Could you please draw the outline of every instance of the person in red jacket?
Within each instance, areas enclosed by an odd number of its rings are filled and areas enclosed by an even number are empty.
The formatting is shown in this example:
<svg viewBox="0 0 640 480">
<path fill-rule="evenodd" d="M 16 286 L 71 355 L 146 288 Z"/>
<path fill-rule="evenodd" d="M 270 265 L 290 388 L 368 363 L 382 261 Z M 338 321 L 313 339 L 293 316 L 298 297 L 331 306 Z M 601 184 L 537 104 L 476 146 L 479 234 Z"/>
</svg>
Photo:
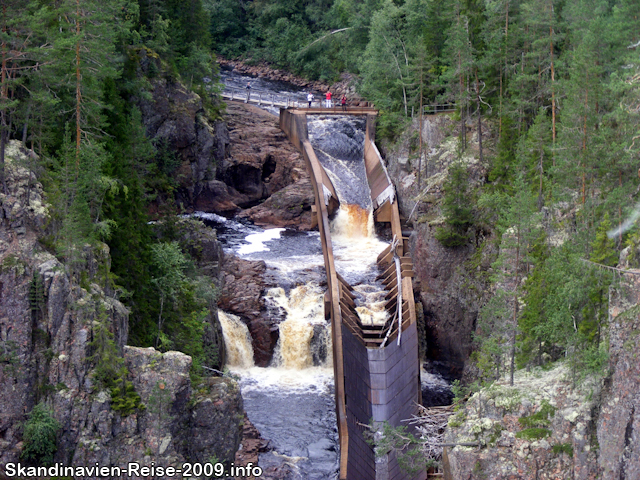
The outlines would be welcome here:
<svg viewBox="0 0 640 480">
<path fill-rule="evenodd" d="M 346 96 L 344 93 L 341 98 L 341 104 L 343 113 L 344 112 L 346 112 L 346 105 L 347 101 Z"/>
<path fill-rule="evenodd" d="M 331 97 L 332 99 L 332 94 L 329 89 L 325 94 L 326 100 L 326 108 L 331 108 L 332 106 L 332 102 Z"/>
</svg>

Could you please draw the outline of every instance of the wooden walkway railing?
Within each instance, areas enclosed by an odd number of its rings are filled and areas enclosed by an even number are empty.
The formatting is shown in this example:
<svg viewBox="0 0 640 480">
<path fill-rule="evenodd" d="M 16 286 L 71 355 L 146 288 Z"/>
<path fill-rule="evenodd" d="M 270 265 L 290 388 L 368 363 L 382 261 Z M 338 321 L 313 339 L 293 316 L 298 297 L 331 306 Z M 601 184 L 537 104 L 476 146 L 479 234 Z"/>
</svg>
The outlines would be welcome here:
<svg viewBox="0 0 640 480">
<path fill-rule="evenodd" d="M 376 259 L 381 270 L 379 277 L 387 291 L 385 308 L 390 312 L 390 320 L 380 326 L 363 325 L 356 311 L 353 289 L 335 269 L 329 222 L 329 216 L 339 207 L 339 201 L 328 176 L 318 160 L 308 139 L 307 114 L 319 114 L 306 108 L 280 109 L 280 127 L 301 152 L 306 162 L 315 196 L 314 211 L 322 245 L 327 278 L 328 289 L 325 295 L 325 315 L 331 319 L 332 331 L 336 408 L 340 445 L 340 480 L 425 480 L 426 471 L 410 477 L 400 470 L 397 460 L 391 455 L 376 459 L 372 448 L 366 441 L 365 426 L 373 419 L 375 429 L 384 422 L 400 427 L 402 419 L 411 418 L 417 411 L 417 404 L 420 400 L 420 389 L 417 329 L 412 281 L 413 269 L 407 246 L 407 239 L 402 239 L 401 222 L 394 189 L 373 140 L 375 135 L 375 109 L 364 109 L 358 114 L 367 116 L 367 131 L 365 137 L 365 165 L 377 222 L 390 222 L 394 240 Z"/>
<path fill-rule="evenodd" d="M 271 92 L 250 89 L 250 90 L 239 88 L 226 86 L 221 94 L 222 98 L 233 101 L 240 101 L 260 105 L 285 108 L 289 107 L 306 106 L 306 103 L 301 102 L 292 95 L 275 94 Z"/>
</svg>

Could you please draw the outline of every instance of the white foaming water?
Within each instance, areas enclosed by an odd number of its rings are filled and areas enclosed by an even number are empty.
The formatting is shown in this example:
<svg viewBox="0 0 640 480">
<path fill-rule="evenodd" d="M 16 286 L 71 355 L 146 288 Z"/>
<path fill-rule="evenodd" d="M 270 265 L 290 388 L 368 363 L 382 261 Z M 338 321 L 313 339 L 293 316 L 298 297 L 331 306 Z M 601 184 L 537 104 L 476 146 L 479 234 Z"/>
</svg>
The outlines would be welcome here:
<svg viewBox="0 0 640 480">
<path fill-rule="evenodd" d="M 334 259 L 337 271 L 352 285 L 356 285 L 364 281 L 370 281 L 372 276 L 375 278 L 376 270 L 375 265 L 378 254 L 386 248 L 389 244 L 378 239 L 373 230 L 373 213 L 363 209 L 356 205 L 341 205 L 331 225 L 332 241 L 334 249 Z"/>
<path fill-rule="evenodd" d="M 250 244 L 241 246 L 238 250 L 238 255 L 247 255 L 247 254 L 269 250 L 265 245 L 266 242 L 280 237 L 281 232 L 285 230 L 284 228 L 275 228 L 271 229 L 268 229 L 263 232 L 248 235 L 245 239 Z"/>
<path fill-rule="evenodd" d="M 210 213 L 206 212 L 197 211 L 192 214 L 193 218 L 194 217 L 211 221 L 219 223 L 227 223 L 228 219 L 214 213 Z M 186 215 L 184 216 L 188 216 L 190 215 Z"/>
<path fill-rule="evenodd" d="M 324 317 L 324 292 L 316 285 L 311 282 L 306 285 L 293 288 L 287 298 L 283 288 L 274 288 L 269 291 L 266 298 L 286 311 L 286 319 L 279 326 L 280 335 L 274 354 L 275 365 L 282 368 L 300 370 L 314 366 L 314 354 L 312 342 L 315 331 L 317 336 L 316 343 L 316 357 L 318 349 L 329 350 L 327 330 L 330 326 Z"/>
<path fill-rule="evenodd" d="M 386 302 L 384 298 L 387 292 L 377 285 L 358 285 L 353 288 L 363 300 L 363 305 L 356 308 L 358 315 L 364 325 L 384 325 L 389 317 L 389 315 L 385 309 Z"/>
<path fill-rule="evenodd" d="M 287 297 L 283 288 L 273 288 L 268 291 L 264 300 L 283 309 L 287 317 L 279 326 L 279 338 L 274 355 L 273 366 L 266 368 L 255 367 L 249 334 L 245 324 L 238 317 L 220 311 L 221 322 L 228 354 L 228 365 L 231 371 L 240 377 L 243 392 L 267 390 L 282 393 L 306 392 L 327 393 L 333 382 L 333 375 L 330 336 L 330 326 L 324 318 L 323 290 L 316 284 L 311 283 L 293 288 Z M 314 360 L 320 356 L 318 351 L 322 351 L 326 354 L 324 360 L 320 366 Z"/>
</svg>

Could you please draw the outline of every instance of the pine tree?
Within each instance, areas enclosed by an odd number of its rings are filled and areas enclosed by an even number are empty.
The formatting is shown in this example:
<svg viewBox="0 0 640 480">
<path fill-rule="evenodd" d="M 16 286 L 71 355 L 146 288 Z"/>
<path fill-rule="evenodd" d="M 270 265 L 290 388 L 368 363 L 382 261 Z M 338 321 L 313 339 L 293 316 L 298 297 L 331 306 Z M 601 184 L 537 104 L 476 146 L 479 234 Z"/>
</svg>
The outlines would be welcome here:
<svg viewBox="0 0 640 480">
<path fill-rule="evenodd" d="M 435 235 L 436 239 L 442 244 L 447 247 L 458 247 L 466 244 L 469 240 L 467 232 L 474 220 L 472 204 L 470 193 L 468 189 L 468 174 L 466 166 L 461 162 L 456 162 L 449 167 L 447 179 L 444 185 L 445 194 L 444 196 L 442 210 L 445 216 L 445 221 L 446 227 L 437 227 Z"/>
</svg>

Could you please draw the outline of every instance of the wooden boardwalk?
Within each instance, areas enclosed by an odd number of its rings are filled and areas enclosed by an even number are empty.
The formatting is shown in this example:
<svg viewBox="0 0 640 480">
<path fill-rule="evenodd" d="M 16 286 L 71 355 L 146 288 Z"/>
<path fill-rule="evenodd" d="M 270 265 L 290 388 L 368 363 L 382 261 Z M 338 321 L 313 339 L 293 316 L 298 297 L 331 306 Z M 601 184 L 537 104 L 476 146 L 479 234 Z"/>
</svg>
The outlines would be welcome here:
<svg viewBox="0 0 640 480">
<path fill-rule="evenodd" d="M 413 270 L 406 243 L 407 239 L 402 238 L 401 224 L 395 191 L 374 142 L 376 110 L 369 108 L 350 110 L 350 115 L 367 115 L 364 158 L 374 211 L 374 221 L 390 223 L 394 241 L 377 259 L 380 270 L 380 277 L 387 291 L 386 308 L 390 314 L 390 320 L 383 326 L 364 326 L 357 315 L 352 288 L 335 269 L 329 222 L 329 216 L 339 207 L 339 200 L 328 176 L 317 158 L 308 138 L 307 115 L 330 114 L 342 115 L 343 111 L 332 112 L 328 109 L 282 108 L 280 112 L 280 126 L 304 157 L 310 175 L 315 197 L 314 211 L 322 245 L 327 278 L 328 289 L 325 295 L 325 314 L 331 319 L 333 350 L 336 407 L 340 444 L 340 480 L 425 480 L 427 474 L 423 472 L 411 477 L 401 471 L 395 456 L 389 455 L 376 459 L 372 447 L 367 443 L 365 431 L 372 418 L 375 426 L 387 422 L 394 426 L 416 413 L 420 397 L 420 371 L 417 330 L 412 280 Z"/>
</svg>

